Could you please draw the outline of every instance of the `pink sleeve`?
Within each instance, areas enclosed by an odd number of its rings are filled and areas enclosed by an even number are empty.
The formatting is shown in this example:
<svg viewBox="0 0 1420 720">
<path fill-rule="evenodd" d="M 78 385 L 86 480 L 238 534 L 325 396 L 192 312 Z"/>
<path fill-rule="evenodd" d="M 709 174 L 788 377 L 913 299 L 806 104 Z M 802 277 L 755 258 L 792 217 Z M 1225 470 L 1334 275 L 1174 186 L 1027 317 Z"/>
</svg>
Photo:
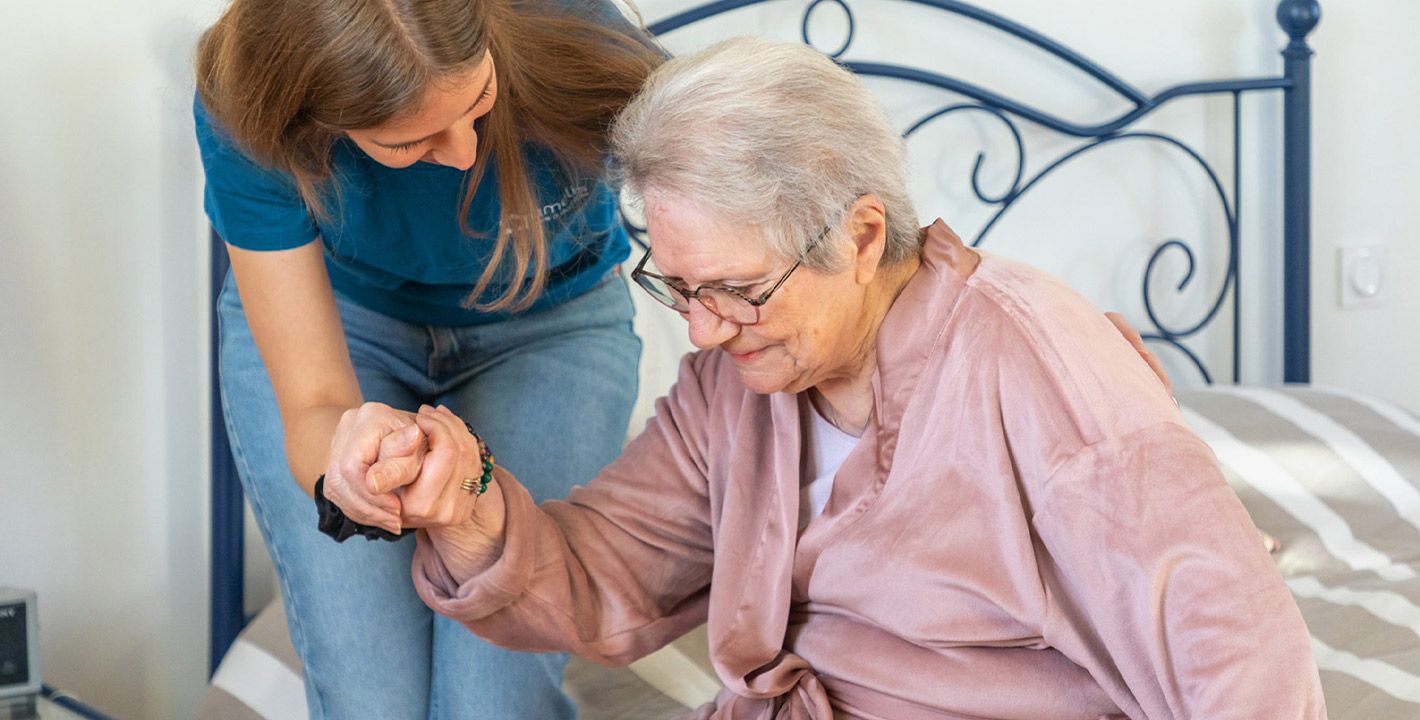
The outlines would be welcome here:
<svg viewBox="0 0 1420 720">
<path fill-rule="evenodd" d="M 706 474 L 706 396 L 697 373 L 697 354 L 683 361 L 677 383 L 657 405 L 657 413 L 623 454 L 585 487 L 576 487 L 566 500 L 535 505 L 523 486 L 508 477 L 498 478 L 508 510 L 503 554 L 484 573 L 468 578 L 453 577 L 428 538 L 421 533 L 413 564 L 414 583 L 422 598 L 433 610 L 462 622 L 473 632 L 501 646 L 522 650 L 571 652 L 607 664 L 625 664 L 645 655 L 705 621 L 713 556 Z"/>
<path fill-rule="evenodd" d="M 1307 630 L 1296 604 L 1263 547 L 1245 509 L 1225 483 L 1210 449 L 1185 427 L 1165 421 L 1127 435 L 1086 446 L 1052 475 L 1035 499 L 1035 526 L 1043 545 L 1041 568 L 1051 606 L 1044 639 L 1091 671 L 1105 687 L 1124 688 L 1148 718 L 1269 719 L 1325 718 L 1325 709 Z"/>
</svg>

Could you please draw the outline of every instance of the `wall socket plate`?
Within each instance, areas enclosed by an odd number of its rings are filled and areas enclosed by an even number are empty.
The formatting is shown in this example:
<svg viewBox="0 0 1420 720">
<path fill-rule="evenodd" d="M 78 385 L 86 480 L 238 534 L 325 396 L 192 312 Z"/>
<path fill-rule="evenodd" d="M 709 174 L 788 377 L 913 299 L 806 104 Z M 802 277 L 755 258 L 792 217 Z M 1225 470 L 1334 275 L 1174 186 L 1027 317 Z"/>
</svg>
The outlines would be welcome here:
<svg viewBox="0 0 1420 720">
<path fill-rule="evenodd" d="M 1358 309 L 1384 305 L 1388 294 L 1386 290 L 1386 265 L 1387 247 L 1384 243 L 1371 245 L 1343 247 L 1338 249 L 1339 258 L 1338 286 L 1339 290 L 1338 301 L 1342 309 Z"/>
</svg>

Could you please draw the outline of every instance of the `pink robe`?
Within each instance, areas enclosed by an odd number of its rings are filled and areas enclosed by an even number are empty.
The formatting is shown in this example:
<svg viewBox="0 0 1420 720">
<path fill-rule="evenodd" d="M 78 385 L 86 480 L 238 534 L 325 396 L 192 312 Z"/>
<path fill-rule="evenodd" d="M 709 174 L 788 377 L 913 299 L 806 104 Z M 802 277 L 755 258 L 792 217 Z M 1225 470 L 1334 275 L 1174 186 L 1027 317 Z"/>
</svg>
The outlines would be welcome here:
<svg viewBox="0 0 1420 720">
<path fill-rule="evenodd" d="M 940 223 L 928 230 L 922 266 L 890 309 L 879 334 L 873 420 L 838 472 L 826 511 L 799 534 L 801 407 L 794 394 L 756 395 L 742 386 L 728 357 L 718 349 L 691 354 L 642 435 L 594 480 L 562 501 L 536 505 L 516 482 L 500 479 L 507 510 L 506 546 L 494 565 L 475 577 L 454 577 L 422 533 L 412 571 L 427 604 L 493 642 L 515 649 L 571 652 L 606 664 L 628 664 L 707 620 L 712 661 L 727 689 L 694 717 L 768 720 L 850 718 L 922 719 L 1267 718 L 1325 718 L 1325 710 L 1308 635 L 1298 609 L 1207 446 L 1185 427 L 1174 404 L 1147 366 L 1101 314 L 1064 285 L 1026 266 L 988 255 L 972 273 L 971 253 Z"/>
</svg>

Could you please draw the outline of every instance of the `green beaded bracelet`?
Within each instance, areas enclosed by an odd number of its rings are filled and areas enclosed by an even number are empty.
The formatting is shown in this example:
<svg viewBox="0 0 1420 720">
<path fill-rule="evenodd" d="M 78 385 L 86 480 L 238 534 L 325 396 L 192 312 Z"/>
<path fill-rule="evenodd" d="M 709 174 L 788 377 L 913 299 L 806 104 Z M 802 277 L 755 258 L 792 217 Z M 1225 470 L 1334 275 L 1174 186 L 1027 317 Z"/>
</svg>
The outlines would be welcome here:
<svg viewBox="0 0 1420 720">
<path fill-rule="evenodd" d="M 467 478 L 462 482 L 461 487 L 464 491 L 478 495 L 484 494 L 493 478 L 492 472 L 495 461 L 494 457 L 483 439 L 473 430 L 472 426 L 465 422 L 466 428 L 478 444 L 479 448 L 481 468 L 481 474 L 476 482 L 471 478 Z"/>
</svg>

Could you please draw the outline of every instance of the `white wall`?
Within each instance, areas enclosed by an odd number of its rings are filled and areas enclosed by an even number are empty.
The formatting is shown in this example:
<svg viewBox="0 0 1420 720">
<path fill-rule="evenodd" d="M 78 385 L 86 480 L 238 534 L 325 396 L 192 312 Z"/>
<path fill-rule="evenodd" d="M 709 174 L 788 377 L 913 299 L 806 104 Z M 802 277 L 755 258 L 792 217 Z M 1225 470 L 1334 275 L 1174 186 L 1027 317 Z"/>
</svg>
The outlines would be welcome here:
<svg viewBox="0 0 1420 720">
<path fill-rule="evenodd" d="M 1364 391 L 1397 401 L 1420 413 L 1420 373 L 1414 369 L 1420 358 L 1420 284 L 1414 280 L 1420 265 L 1420 144 L 1415 119 L 1420 113 L 1420 55 L 1411 32 L 1420 25 L 1420 3 L 1406 0 L 1374 1 L 1362 3 L 1334 3 L 1315 34 L 1318 53 L 1314 79 L 1316 86 L 1313 243 L 1315 261 L 1313 313 L 1314 380 Z M 1338 309 L 1337 250 L 1343 246 L 1388 244 L 1387 301 L 1382 307 L 1347 311 Z"/>
<path fill-rule="evenodd" d="M 152 0 L 139 3 L 6 3 L 0 20 L 0 298 L 0 563 L 0 583 L 38 590 L 45 680 L 124 718 L 190 717 L 205 679 L 207 563 L 204 265 L 196 156 L 191 138 L 189 57 L 197 32 L 215 15 L 216 2 Z"/>
<path fill-rule="evenodd" d="M 198 31 L 216 15 L 217 1 L 150 0 L 143 3 L 9 3 L 0 29 L 0 328 L 0 583 L 39 590 L 46 679 L 124 718 L 190 717 L 205 679 L 207 565 L 205 256 L 198 194 L 200 175 L 190 137 L 188 57 Z M 1420 205 L 1408 196 L 1419 186 L 1420 146 L 1410 125 L 1419 110 L 1420 55 L 1403 34 L 1420 25 L 1420 5 L 1408 0 L 1330 1 L 1315 36 L 1314 374 L 1317 381 L 1374 392 L 1420 409 L 1420 381 L 1405 369 L 1419 353 L 1420 286 L 1407 277 L 1420 266 Z M 997 0 L 986 4 L 1072 46 L 1149 92 L 1199 76 L 1277 72 L 1281 37 L 1271 18 L 1273 0 Z M 925 39 L 963 66 L 997 73 L 1015 94 L 1057 101 L 1079 113 L 1110 107 L 1108 96 L 1042 74 L 1038 61 L 973 57 L 974 41 Z M 1377 241 L 1390 243 L 1388 301 L 1380 308 L 1343 312 L 1336 308 L 1335 247 Z M 950 214 L 970 223 L 974 210 L 922 188 L 923 215 Z M 1276 231 L 1276 201 L 1253 200 L 1246 216 L 1253 234 Z M 1063 199 L 1044 211 L 1064 214 L 1069 227 L 1107 222 Z M 1274 162 L 1279 145 L 1264 121 L 1251 169 Z M 1276 348 L 1259 350 L 1248 366 L 1260 378 L 1274 374 Z M 1250 315 L 1276 318 L 1275 288 L 1248 303 Z M 641 10 L 652 20 L 686 4 L 682 0 L 645 0 Z M 1132 296 L 1105 294 L 1097 302 L 1134 311 Z M 1032 236 L 1048 219 L 1037 218 L 1014 229 Z M 960 179 L 936 178 L 929 165 L 925 178 L 959 190 Z M 1275 263 L 1274 251 L 1258 251 L 1253 267 Z M 673 46 L 703 45 L 705 36 L 684 35 Z M 1277 108 L 1260 101 L 1257 116 Z M 1204 108 L 1214 125 L 1220 110 Z M 853 0 L 860 15 L 871 5 Z"/>
</svg>

